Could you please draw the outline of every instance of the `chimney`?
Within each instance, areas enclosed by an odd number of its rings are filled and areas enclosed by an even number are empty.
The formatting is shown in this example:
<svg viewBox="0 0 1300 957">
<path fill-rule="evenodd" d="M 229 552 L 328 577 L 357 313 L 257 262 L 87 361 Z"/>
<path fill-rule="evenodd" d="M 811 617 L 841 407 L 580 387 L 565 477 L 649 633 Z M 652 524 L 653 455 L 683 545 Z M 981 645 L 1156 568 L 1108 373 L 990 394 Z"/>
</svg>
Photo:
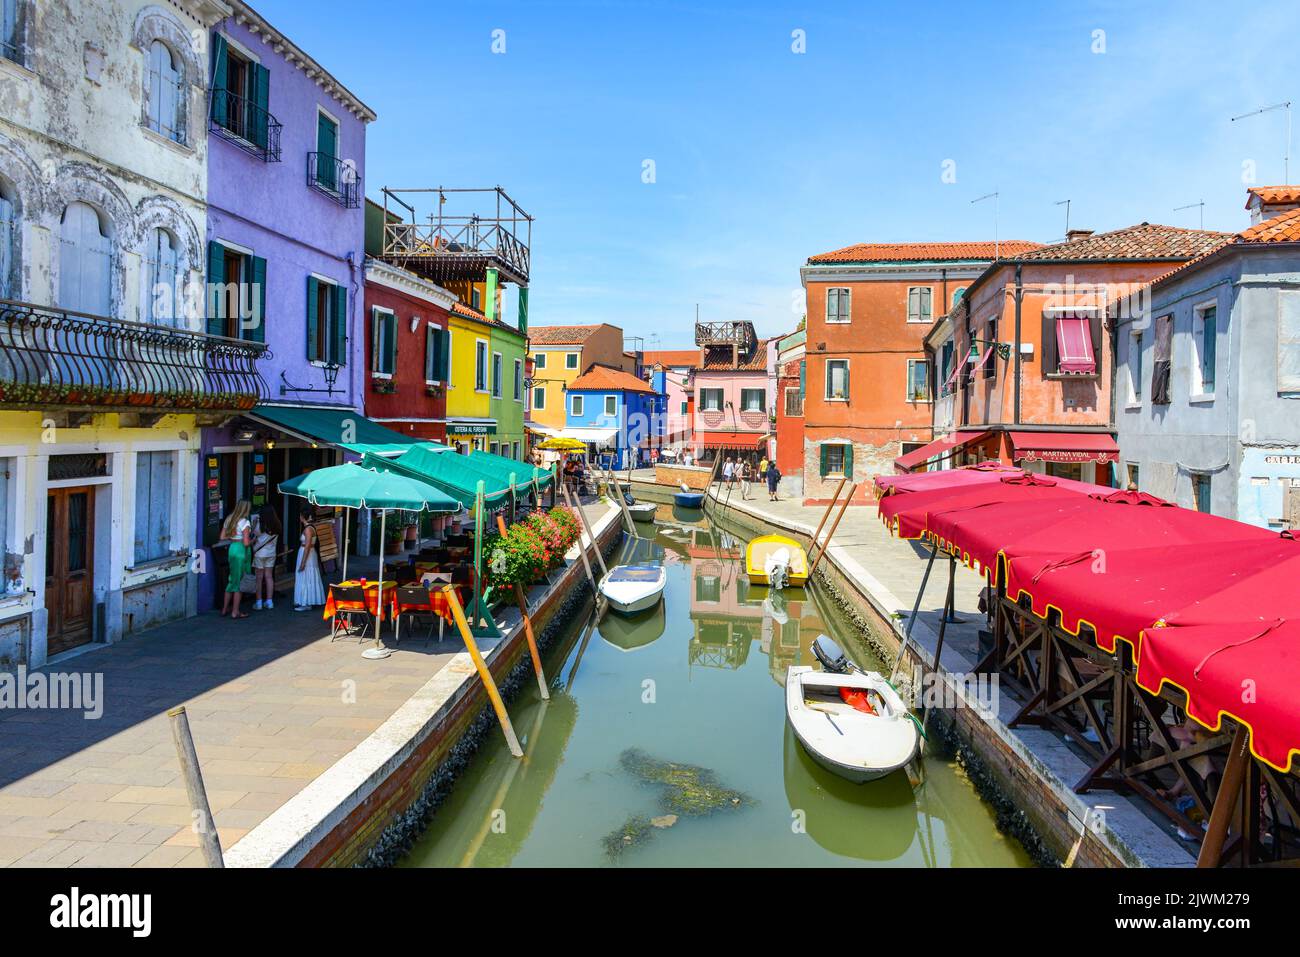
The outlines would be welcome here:
<svg viewBox="0 0 1300 957">
<path fill-rule="evenodd" d="M 1247 192 L 1246 208 L 1250 213 L 1250 224 L 1253 226 L 1286 212 L 1300 208 L 1300 186 L 1250 187 Z"/>
<path fill-rule="evenodd" d="M 1066 242 L 1069 242 L 1082 239 L 1087 237 L 1093 235 L 1094 231 L 1090 229 L 1069 229 L 1066 235 Z"/>
</svg>

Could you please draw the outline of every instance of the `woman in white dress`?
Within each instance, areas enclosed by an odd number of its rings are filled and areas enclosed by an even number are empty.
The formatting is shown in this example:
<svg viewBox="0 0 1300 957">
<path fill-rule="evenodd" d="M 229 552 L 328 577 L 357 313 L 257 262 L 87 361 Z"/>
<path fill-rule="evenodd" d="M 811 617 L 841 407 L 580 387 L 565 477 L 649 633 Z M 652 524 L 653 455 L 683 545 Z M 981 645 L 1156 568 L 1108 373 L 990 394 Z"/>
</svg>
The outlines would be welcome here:
<svg viewBox="0 0 1300 957">
<path fill-rule="evenodd" d="M 301 511 L 299 518 L 301 530 L 300 545 L 297 559 L 294 592 L 295 611 L 304 611 L 325 605 L 325 594 L 321 576 L 316 535 L 312 522 L 314 517 L 313 510 L 308 506 Z"/>
</svg>

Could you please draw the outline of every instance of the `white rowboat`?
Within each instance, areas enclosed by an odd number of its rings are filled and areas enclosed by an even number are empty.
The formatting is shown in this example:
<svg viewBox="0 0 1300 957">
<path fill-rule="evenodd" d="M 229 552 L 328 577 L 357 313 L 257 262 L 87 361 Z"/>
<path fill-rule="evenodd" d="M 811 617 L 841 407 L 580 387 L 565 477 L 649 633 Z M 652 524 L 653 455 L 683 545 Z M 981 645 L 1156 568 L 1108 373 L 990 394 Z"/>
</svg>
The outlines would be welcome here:
<svg viewBox="0 0 1300 957">
<path fill-rule="evenodd" d="M 622 613 L 630 614 L 647 609 L 660 600 L 666 584 L 666 572 L 663 565 L 642 564 L 614 565 L 600 583 L 599 588 L 613 609 Z"/>
</svg>

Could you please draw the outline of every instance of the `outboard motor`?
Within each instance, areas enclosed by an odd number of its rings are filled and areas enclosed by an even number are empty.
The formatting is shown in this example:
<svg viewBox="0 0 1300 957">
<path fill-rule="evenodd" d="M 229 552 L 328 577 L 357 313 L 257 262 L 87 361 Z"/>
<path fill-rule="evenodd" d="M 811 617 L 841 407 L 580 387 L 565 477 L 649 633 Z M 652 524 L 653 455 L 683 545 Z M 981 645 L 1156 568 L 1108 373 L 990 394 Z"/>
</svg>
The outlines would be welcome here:
<svg viewBox="0 0 1300 957">
<path fill-rule="evenodd" d="M 769 585 L 772 589 L 779 590 L 784 589 L 788 584 L 788 575 L 789 569 L 788 564 L 782 562 L 778 562 L 771 565 L 768 573 Z"/>
<path fill-rule="evenodd" d="M 812 651 L 825 671 L 840 674 L 846 674 L 857 670 L 840 646 L 827 635 L 822 634 L 812 643 Z"/>
</svg>

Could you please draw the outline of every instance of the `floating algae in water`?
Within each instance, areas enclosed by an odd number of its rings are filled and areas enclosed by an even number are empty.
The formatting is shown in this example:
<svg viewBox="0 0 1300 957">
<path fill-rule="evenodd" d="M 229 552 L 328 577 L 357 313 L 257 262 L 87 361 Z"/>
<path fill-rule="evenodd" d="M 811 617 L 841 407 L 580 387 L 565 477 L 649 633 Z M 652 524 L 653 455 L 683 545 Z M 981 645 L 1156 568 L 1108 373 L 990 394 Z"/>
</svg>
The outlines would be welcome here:
<svg viewBox="0 0 1300 957">
<path fill-rule="evenodd" d="M 632 814 L 621 826 L 602 838 L 602 844 L 610 859 L 617 859 L 624 850 L 644 843 L 652 837 L 655 830 L 668 828 L 676 824 L 679 816 L 702 816 L 724 808 L 740 807 L 754 802 L 745 793 L 720 786 L 712 771 L 698 766 L 661 761 L 636 748 L 625 750 L 619 758 L 622 768 L 647 783 L 660 786 L 659 804 L 668 813 L 652 818 Z"/>
</svg>

